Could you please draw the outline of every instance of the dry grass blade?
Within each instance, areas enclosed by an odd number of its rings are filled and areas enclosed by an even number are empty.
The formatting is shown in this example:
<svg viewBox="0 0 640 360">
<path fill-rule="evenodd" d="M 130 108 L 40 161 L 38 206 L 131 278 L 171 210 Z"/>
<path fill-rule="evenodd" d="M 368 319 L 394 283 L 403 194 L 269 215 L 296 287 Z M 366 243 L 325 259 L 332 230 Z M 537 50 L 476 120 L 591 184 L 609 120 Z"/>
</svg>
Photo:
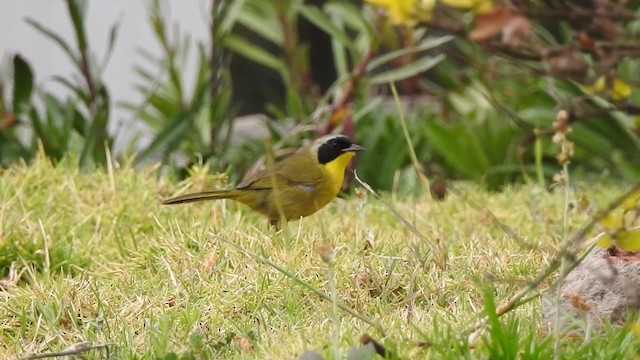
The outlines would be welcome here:
<svg viewBox="0 0 640 360">
<path fill-rule="evenodd" d="M 390 82 L 390 86 L 395 104 L 398 111 L 400 121 L 409 152 L 410 157 L 415 171 L 417 176 L 425 188 L 427 193 L 431 197 L 431 191 L 429 182 L 425 175 L 425 172 L 422 165 L 418 160 L 409 132 L 404 115 L 400 102 L 399 96 L 394 82 Z"/>
<path fill-rule="evenodd" d="M 30 360 L 50 358 L 57 358 L 67 356 L 75 356 L 94 350 L 108 350 L 108 346 L 112 346 L 115 344 L 95 344 L 88 342 L 81 343 L 75 344 L 67 349 L 57 352 L 52 352 L 36 354 L 31 354 L 23 356 L 18 359 L 23 360 Z"/>
<path fill-rule="evenodd" d="M 388 202 L 386 201 L 378 194 L 372 189 L 370 185 L 363 181 L 359 178 L 356 171 L 354 171 L 354 177 L 359 184 L 361 185 L 378 200 L 410 231 L 419 238 L 427 243 L 430 247 L 432 251 L 439 248 L 436 242 L 430 239 L 420 231 L 403 216 Z"/>
</svg>

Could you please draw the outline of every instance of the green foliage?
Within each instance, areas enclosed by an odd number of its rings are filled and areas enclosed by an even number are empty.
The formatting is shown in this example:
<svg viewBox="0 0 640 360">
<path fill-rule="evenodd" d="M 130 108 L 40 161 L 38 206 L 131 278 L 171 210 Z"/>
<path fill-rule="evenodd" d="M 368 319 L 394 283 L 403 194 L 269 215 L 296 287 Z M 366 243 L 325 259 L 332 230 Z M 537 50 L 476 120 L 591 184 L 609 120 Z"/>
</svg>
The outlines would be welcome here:
<svg viewBox="0 0 640 360">
<path fill-rule="evenodd" d="M 409 103 L 428 100 L 430 109 L 416 105 L 403 109 L 404 116 L 411 122 L 423 119 L 420 126 L 414 126 L 411 132 L 414 144 L 425 144 L 418 152 L 430 178 L 469 179 L 495 189 L 516 181 L 536 179 L 542 186 L 561 168 L 556 159 L 561 150 L 552 140 L 557 112 L 562 109 L 569 114 L 569 138 L 575 145 L 570 162 L 577 173 L 590 178 L 595 173 L 610 173 L 627 180 L 640 179 L 640 140 L 637 121 L 639 93 L 636 83 L 623 80 L 632 78 L 629 71 L 638 67 L 639 62 L 635 55 L 625 50 L 624 39 L 637 39 L 631 30 L 632 22 L 620 19 L 621 38 L 612 44 L 600 41 L 592 28 L 582 29 L 583 25 L 563 16 L 565 10 L 540 9 L 538 3 L 516 5 L 520 12 L 519 23 L 497 24 L 502 6 L 495 4 L 488 14 L 476 14 L 472 8 L 450 9 L 445 6 L 434 8 L 431 20 L 425 20 L 412 27 L 393 26 L 388 22 L 378 27 L 372 35 L 386 47 L 399 52 L 416 44 L 424 30 L 434 28 L 457 37 L 440 48 L 450 56 L 427 74 L 404 79 L 396 85 L 404 93 L 403 100 Z M 391 136 L 367 129 L 377 120 L 366 119 L 364 124 L 357 124 L 358 137 L 371 144 L 367 148 L 385 159 L 379 173 L 384 173 L 382 187 L 388 189 L 393 172 L 411 176 L 409 159 L 397 138 L 402 137 L 397 126 L 385 125 Z M 506 45 L 508 30 L 523 24 L 536 29 Z M 421 60 L 406 56 L 398 58 L 394 64 L 419 64 Z M 547 10 L 560 20 L 552 23 L 536 17 Z M 359 165 L 363 173 L 375 173 L 366 168 L 376 166 L 361 158 Z M 388 114 L 374 114 L 381 121 L 394 122 Z M 510 21 L 515 15 L 502 12 L 503 20 Z M 585 15 L 594 10 L 588 5 L 581 5 Z M 606 19 L 612 9 L 608 7 L 599 15 Z M 473 30 L 486 31 L 481 40 Z M 452 21 L 444 24 L 438 20 L 444 16 Z M 400 154 L 387 155 L 389 148 Z M 562 8 L 567 6 L 559 3 L 552 6 Z M 380 180 L 364 177 L 373 182 Z"/>
<path fill-rule="evenodd" d="M 161 160 L 164 164 L 173 163 L 175 154 L 186 156 L 191 161 L 198 156 L 202 159 L 214 159 L 218 162 L 225 158 L 233 114 L 230 103 L 232 91 L 229 85 L 229 75 L 224 66 L 227 61 L 220 45 L 232 28 L 238 13 L 238 6 L 243 2 L 220 1 L 212 2 L 213 6 L 211 15 L 213 19 L 225 19 L 221 21 L 212 21 L 210 44 L 199 42 L 194 46 L 188 35 L 178 34 L 174 40 L 170 38 L 169 26 L 161 9 L 161 1 L 155 0 L 152 3 L 149 21 L 163 52 L 160 56 L 154 56 L 142 50 L 140 52 L 149 65 L 136 66 L 135 70 L 140 80 L 136 88 L 145 98 L 142 104 L 122 104 L 149 127 L 153 134 L 150 143 L 138 153 L 136 159 L 137 163 Z M 183 69 L 189 56 L 195 54 L 196 66 L 193 84 L 186 84 Z"/>
<path fill-rule="evenodd" d="M 31 97 L 33 86 L 33 73 L 28 63 L 18 55 L 13 56 L 13 67 L 14 71 L 13 84 L 13 95 L 11 100 L 7 101 L 4 96 L 4 87 L 1 81 L 0 83 L 0 165 L 6 165 L 19 159 L 27 159 L 32 155 L 29 146 L 20 141 L 21 134 L 18 129 L 18 125 L 20 121 L 20 117 L 29 112 L 29 108 L 31 103 Z"/>
<path fill-rule="evenodd" d="M 28 62 L 19 55 L 13 57 L 13 92 L 12 107 L 7 106 L 0 90 L 0 114 L 5 120 L 4 126 L 0 126 L 0 165 L 6 165 L 18 159 L 30 160 L 34 157 L 41 143 L 45 154 L 55 160 L 59 160 L 73 148 L 79 153 L 78 163 L 84 168 L 106 164 L 106 149 L 111 147 L 113 139 L 107 132 L 110 113 L 110 101 L 108 92 L 100 77 L 104 64 L 99 65 L 94 62 L 86 39 L 84 17 L 85 2 L 78 0 L 67 0 L 66 4 L 76 39 L 75 48 L 59 35 L 45 26 L 31 19 L 26 20 L 29 24 L 60 47 L 74 66 L 79 76 L 70 79 L 59 76 L 54 77 L 56 81 L 66 87 L 72 95 L 64 100 L 55 95 L 42 91 L 37 94 L 43 106 L 41 110 L 36 106 L 33 91 L 35 80 L 34 74 Z M 105 63 L 112 51 L 117 35 L 118 23 L 111 28 Z"/>
</svg>

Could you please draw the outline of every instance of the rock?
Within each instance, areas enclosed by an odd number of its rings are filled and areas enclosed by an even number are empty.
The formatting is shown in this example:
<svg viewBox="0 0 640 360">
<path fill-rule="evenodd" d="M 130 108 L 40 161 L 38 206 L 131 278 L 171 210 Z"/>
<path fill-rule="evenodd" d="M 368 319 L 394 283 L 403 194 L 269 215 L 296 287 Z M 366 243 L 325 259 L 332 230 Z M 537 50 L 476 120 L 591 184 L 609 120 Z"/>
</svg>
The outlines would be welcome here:
<svg viewBox="0 0 640 360">
<path fill-rule="evenodd" d="M 560 306 L 556 305 L 557 299 L 555 291 L 543 298 L 543 326 L 549 330 L 555 329 L 556 311 L 560 308 L 560 324 L 562 332 L 580 330 L 586 331 L 593 327 L 597 328 L 606 323 L 621 325 L 625 323 L 629 310 L 636 311 L 640 309 L 640 253 L 634 253 L 619 251 L 614 253 L 595 247 L 592 252 L 567 276 L 561 289 Z"/>
</svg>

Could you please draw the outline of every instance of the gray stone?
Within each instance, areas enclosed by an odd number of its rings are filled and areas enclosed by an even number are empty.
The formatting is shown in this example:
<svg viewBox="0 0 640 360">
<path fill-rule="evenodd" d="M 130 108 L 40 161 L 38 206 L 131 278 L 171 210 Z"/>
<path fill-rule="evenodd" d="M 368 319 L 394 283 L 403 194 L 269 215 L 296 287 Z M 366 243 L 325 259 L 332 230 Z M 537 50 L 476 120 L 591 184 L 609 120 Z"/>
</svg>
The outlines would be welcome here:
<svg viewBox="0 0 640 360">
<path fill-rule="evenodd" d="M 543 326 L 549 330 L 554 330 L 556 322 L 556 311 L 560 309 L 560 330 L 564 332 L 571 331 L 585 331 L 587 334 L 589 329 L 598 328 L 605 323 L 621 325 L 626 321 L 629 311 L 636 311 L 640 309 L 640 253 L 619 252 L 611 255 L 608 251 L 599 248 L 595 248 L 566 278 L 561 288 L 560 305 L 557 304 L 557 296 L 555 291 L 548 294 L 543 300 Z"/>
</svg>

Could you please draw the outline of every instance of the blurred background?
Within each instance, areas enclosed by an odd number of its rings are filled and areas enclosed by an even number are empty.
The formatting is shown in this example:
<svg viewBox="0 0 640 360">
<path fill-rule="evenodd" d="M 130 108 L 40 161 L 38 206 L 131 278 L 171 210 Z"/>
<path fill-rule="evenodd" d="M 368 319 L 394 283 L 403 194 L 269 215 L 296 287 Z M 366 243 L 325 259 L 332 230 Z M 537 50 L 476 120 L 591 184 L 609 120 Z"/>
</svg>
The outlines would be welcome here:
<svg viewBox="0 0 640 360">
<path fill-rule="evenodd" d="M 0 167 L 31 159 L 41 150 L 54 161 L 66 160 L 88 170 L 105 165 L 108 158 L 138 167 L 161 163 L 160 172 L 181 178 L 206 165 L 207 172 L 229 172 L 232 182 L 262 159 L 267 147 L 276 156 L 284 156 L 310 139 L 331 132 L 345 133 L 367 148 L 356 164 L 360 176 L 376 188 L 412 194 L 422 190 L 421 178 L 427 178 L 438 196 L 444 195 L 448 181 L 469 181 L 496 190 L 513 183 L 532 182 L 548 188 L 561 168 L 570 164 L 575 178 L 587 181 L 632 181 L 640 179 L 640 97 L 638 93 L 640 13 L 638 1 L 514 1 L 468 0 L 399 1 L 207 0 L 84 1 L 78 0 L 0 0 L 0 51 Z"/>
<path fill-rule="evenodd" d="M 135 66 L 144 64 L 141 56 L 135 55 L 142 50 L 161 57 L 162 50 L 148 21 L 150 3 L 143 1 L 114 0 L 107 2 L 95 1 L 87 2 L 84 16 L 86 36 L 95 57 L 101 59 L 105 56 L 110 43 L 110 32 L 114 24 L 118 24 L 118 37 L 114 39 L 110 57 L 104 67 L 102 77 L 105 85 L 110 91 L 112 104 L 128 102 L 141 103 L 145 97 L 135 89 Z M 7 15 L 0 25 L 0 52 L 2 59 L 4 78 L 12 76 L 10 66 L 13 56 L 19 54 L 29 61 L 37 81 L 36 86 L 45 91 L 55 93 L 63 97 L 72 95 L 68 88 L 56 80 L 56 76 L 69 76 L 74 74 L 74 64 L 57 43 L 42 34 L 28 22 L 31 19 L 46 26 L 71 43 L 74 38 L 74 28 L 69 18 L 68 8 L 64 0 L 41 1 L 37 0 L 14 1 L 10 0 L 0 0 L 0 11 Z M 210 0 L 182 2 L 177 0 L 167 0 L 161 5 L 166 13 L 171 24 L 197 41 L 206 41 Z M 138 131 L 144 130 L 140 123 L 133 118 L 131 113 L 121 106 L 113 106 L 108 130 L 116 137 L 114 146 L 116 154 L 131 141 L 133 132 L 122 130 L 123 124 L 134 127 Z M 186 58 L 184 69 L 185 83 L 194 82 L 195 57 Z"/>
</svg>

